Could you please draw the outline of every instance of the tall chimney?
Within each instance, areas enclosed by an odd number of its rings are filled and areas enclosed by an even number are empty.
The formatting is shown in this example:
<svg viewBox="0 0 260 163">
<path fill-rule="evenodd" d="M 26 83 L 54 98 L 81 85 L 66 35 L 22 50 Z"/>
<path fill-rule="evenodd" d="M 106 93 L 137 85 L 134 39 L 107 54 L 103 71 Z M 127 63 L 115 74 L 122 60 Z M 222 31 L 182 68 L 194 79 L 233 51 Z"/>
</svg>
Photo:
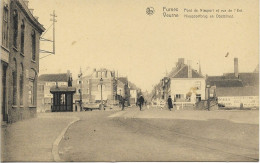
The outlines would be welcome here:
<svg viewBox="0 0 260 163">
<path fill-rule="evenodd" d="M 237 73 L 239 73 L 238 70 L 238 58 L 234 58 L 234 74 L 237 79 L 239 74 Z"/>
</svg>

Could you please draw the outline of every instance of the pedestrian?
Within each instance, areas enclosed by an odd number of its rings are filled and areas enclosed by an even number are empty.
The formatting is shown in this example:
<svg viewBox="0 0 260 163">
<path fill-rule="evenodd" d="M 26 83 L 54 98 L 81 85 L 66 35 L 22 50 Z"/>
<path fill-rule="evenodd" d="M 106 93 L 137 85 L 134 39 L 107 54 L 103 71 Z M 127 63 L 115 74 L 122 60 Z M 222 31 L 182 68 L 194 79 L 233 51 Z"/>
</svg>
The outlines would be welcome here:
<svg viewBox="0 0 260 163">
<path fill-rule="evenodd" d="M 124 110 L 125 104 L 125 99 L 123 97 L 121 100 L 122 110 Z"/>
<path fill-rule="evenodd" d="M 144 99 L 142 95 L 141 94 L 138 100 L 138 105 L 139 103 L 140 112 L 142 109 L 142 107 L 144 103 Z"/>
<path fill-rule="evenodd" d="M 169 96 L 167 101 L 169 110 L 170 110 L 170 112 L 173 107 L 172 100 L 171 96 Z"/>
</svg>

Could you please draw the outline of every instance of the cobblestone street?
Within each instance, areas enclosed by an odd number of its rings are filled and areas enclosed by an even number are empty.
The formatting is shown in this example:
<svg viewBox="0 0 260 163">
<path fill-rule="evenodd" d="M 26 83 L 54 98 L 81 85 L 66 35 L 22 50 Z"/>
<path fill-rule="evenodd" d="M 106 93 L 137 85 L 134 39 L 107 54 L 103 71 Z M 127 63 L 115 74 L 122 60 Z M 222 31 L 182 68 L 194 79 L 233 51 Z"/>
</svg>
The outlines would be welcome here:
<svg viewBox="0 0 260 163">
<path fill-rule="evenodd" d="M 155 108 L 149 109 L 145 108 L 144 111 L 140 111 L 135 107 L 111 114 L 108 112 L 85 112 L 80 115 L 81 119 L 70 127 L 67 132 L 59 147 L 59 153 L 62 160 L 69 161 L 258 161 L 258 111 L 174 111 L 162 110 Z"/>
</svg>

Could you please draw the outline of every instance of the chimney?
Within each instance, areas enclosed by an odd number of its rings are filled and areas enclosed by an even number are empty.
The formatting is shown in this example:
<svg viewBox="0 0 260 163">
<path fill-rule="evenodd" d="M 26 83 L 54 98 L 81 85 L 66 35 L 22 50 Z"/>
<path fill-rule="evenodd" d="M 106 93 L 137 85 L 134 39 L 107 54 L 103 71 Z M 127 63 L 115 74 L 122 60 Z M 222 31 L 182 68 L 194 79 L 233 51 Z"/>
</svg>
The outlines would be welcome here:
<svg viewBox="0 0 260 163">
<path fill-rule="evenodd" d="M 237 79 L 238 77 L 239 74 L 238 73 L 238 58 L 234 58 L 234 74 Z"/>
<path fill-rule="evenodd" d="M 33 13 L 34 9 L 29 9 L 32 15 L 33 15 Z"/>
<path fill-rule="evenodd" d="M 188 67 L 188 78 L 192 78 L 192 74 L 191 61 L 189 60 L 187 61 Z"/>
<path fill-rule="evenodd" d="M 23 1 L 28 8 L 28 5 L 29 1 L 27 0 L 23 0 Z"/>
<path fill-rule="evenodd" d="M 177 64 L 181 67 L 183 64 L 184 66 L 184 58 L 178 58 L 178 63 Z"/>
</svg>

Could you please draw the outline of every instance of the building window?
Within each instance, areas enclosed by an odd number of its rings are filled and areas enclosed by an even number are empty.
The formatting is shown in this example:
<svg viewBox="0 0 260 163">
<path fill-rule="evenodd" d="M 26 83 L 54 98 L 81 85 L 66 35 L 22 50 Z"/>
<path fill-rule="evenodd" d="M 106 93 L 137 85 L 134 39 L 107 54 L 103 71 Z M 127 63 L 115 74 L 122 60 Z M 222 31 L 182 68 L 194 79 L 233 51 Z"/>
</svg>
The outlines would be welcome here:
<svg viewBox="0 0 260 163">
<path fill-rule="evenodd" d="M 201 94 L 196 94 L 196 102 L 197 102 L 201 101 Z"/>
<path fill-rule="evenodd" d="M 36 91 L 35 93 L 36 88 L 35 90 L 36 85 L 35 82 L 36 74 L 35 70 L 31 69 L 30 68 L 29 77 L 29 81 L 28 96 L 28 102 L 30 106 L 35 105 Z"/>
<path fill-rule="evenodd" d="M 3 18 L 2 33 L 2 45 L 7 48 L 8 48 L 8 7 L 6 4 L 4 7 L 3 14 Z"/>
<path fill-rule="evenodd" d="M 181 98 L 181 94 L 176 94 L 176 99 L 180 99 Z"/>
<path fill-rule="evenodd" d="M 32 45 L 31 43 L 32 46 L 32 60 L 35 61 L 36 59 L 36 35 L 34 30 L 33 29 L 31 36 Z"/>
<path fill-rule="evenodd" d="M 15 58 L 14 61 L 14 68 L 12 72 L 13 84 L 13 105 L 16 105 L 17 103 L 17 64 Z"/>
<path fill-rule="evenodd" d="M 34 81 L 33 80 L 29 80 L 29 89 L 28 94 L 29 98 L 27 99 L 30 101 L 28 101 L 30 105 L 33 105 L 34 103 Z"/>
<path fill-rule="evenodd" d="M 23 65 L 21 62 L 21 67 L 20 82 L 20 105 L 23 105 L 23 98 L 24 100 L 23 95 L 24 80 L 24 76 L 23 73 L 24 75 Z"/>
<path fill-rule="evenodd" d="M 25 27 L 24 20 L 22 20 L 21 31 L 21 50 L 20 48 L 22 54 L 23 52 L 24 54 L 24 33 Z"/>
<path fill-rule="evenodd" d="M 18 48 L 17 47 L 17 43 L 18 29 L 18 14 L 16 10 L 15 10 L 13 14 L 13 43 L 14 47 Z"/>
</svg>

